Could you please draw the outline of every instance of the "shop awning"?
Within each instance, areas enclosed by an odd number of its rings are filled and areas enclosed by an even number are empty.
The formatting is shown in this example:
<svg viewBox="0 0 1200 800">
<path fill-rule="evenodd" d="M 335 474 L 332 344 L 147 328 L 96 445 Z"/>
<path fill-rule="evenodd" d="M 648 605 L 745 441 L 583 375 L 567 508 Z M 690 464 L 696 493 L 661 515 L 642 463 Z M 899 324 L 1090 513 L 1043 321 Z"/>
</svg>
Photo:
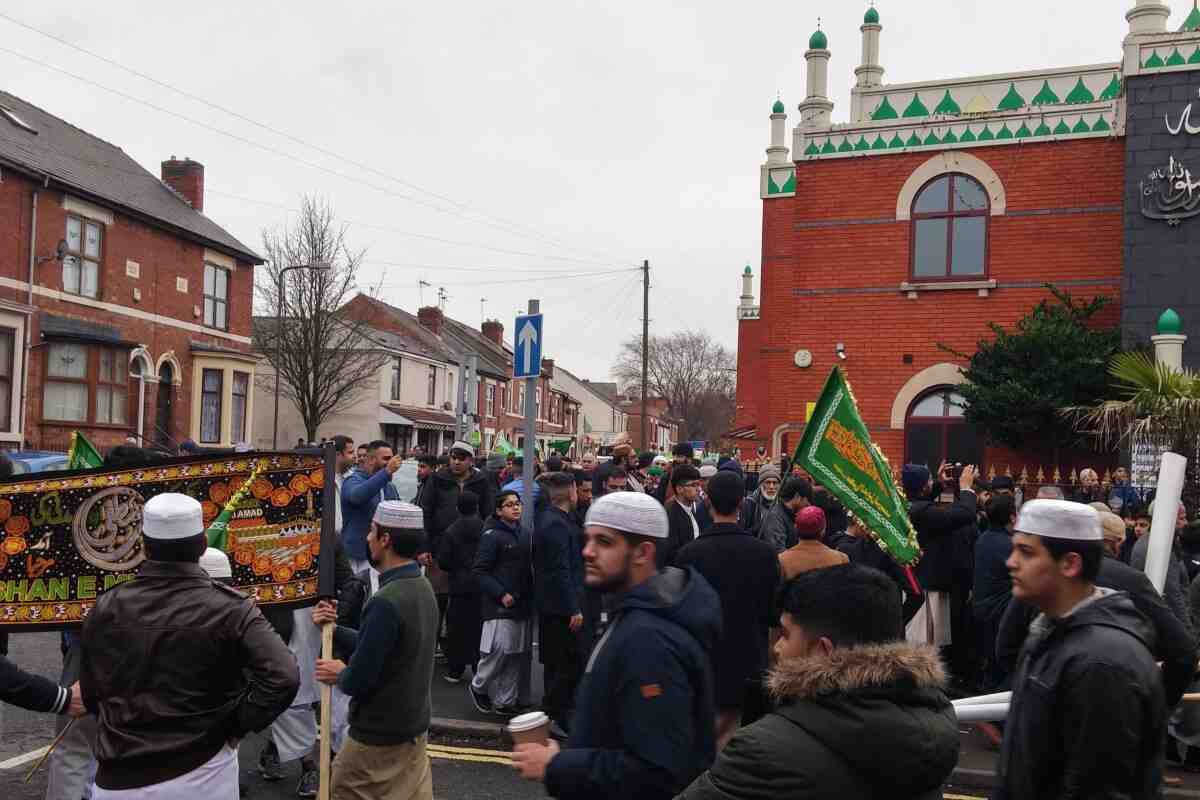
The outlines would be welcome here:
<svg viewBox="0 0 1200 800">
<path fill-rule="evenodd" d="M 385 424 L 405 426 L 411 426 L 414 424 L 412 420 L 387 407 L 381 405 L 378 416 L 378 423 Z"/>
<path fill-rule="evenodd" d="M 387 424 L 394 424 L 411 426 L 419 429 L 456 430 L 457 424 L 455 417 L 449 414 L 437 412 L 433 410 L 410 407 L 397 404 L 381 404 L 381 422 L 384 422 L 382 415 L 385 410 L 404 420 L 403 422 L 391 422 Z"/>
</svg>

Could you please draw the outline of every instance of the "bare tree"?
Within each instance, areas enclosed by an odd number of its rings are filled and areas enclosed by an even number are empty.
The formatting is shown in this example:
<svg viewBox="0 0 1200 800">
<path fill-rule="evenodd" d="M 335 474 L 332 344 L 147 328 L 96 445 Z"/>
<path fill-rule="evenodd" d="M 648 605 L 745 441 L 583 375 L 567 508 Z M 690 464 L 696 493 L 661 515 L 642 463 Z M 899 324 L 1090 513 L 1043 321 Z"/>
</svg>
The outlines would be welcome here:
<svg viewBox="0 0 1200 800">
<path fill-rule="evenodd" d="M 352 251 L 346 243 L 345 225 L 339 224 L 328 201 L 303 196 L 298 219 L 283 226 L 263 231 L 263 247 L 268 261 L 257 274 L 255 292 L 264 315 L 255 319 L 254 333 L 258 347 L 279 376 L 280 396 L 296 406 L 310 441 L 315 440 L 318 427 L 324 420 L 352 403 L 387 359 L 374 345 L 367 324 L 338 316 L 338 309 L 357 291 L 356 274 L 366 251 Z M 260 386 L 274 392 L 274 374 L 260 377 Z M 293 266 L 327 264 L 329 269 L 286 269 Z"/>
<path fill-rule="evenodd" d="M 651 336 L 648 345 L 647 395 L 665 398 L 671 415 L 683 421 L 681 439 L 717 438 L 732 418 L 734 408 L 735 376 L 735 360 L 733 354 L 703 331 L 682 331 L 665 336 Z M 622 344 L 613 372 L 623 391 L 635 397 L 640 397 L 642 389 L 642 338 L 635 335 Z"/>
</svg>

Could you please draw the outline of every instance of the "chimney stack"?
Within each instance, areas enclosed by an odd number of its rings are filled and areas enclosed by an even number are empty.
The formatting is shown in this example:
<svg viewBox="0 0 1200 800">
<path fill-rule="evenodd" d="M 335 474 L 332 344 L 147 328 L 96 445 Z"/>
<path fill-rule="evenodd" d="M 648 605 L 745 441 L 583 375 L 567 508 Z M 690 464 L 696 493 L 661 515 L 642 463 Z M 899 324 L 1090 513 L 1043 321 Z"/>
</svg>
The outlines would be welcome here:
<svg viewBox="0 0 1200 800">
<path fill-rule="evenodd" d="M 200 163 L 186 157 L 182 161 L 177 160 L 173 154 L 169 160 L 161 162 L 161 180 L 177 192 L 197 211 L 203 211 L 204 191 L 204 166 Z"/>
<path fill-rule="evenodd" d="M 481 330 L 484 337 L 498 346 L 503 348 L 503 340 L 504 326 L 499 320 L 487 320 L 482 323 Z"/>
<path fill-rule="evenodd" d="M 442 310 L 436 306 L 421 307 L 418 311 L 418 320 L 421 325 L 430 331 L 435 335 L 440 335 L 443 323 L 444 317 Z"/>
<path fill-rule="evenodd" d="M 542 372 L 546 374 L 548 378 L 554 379 L 554 369 L 555 363 L 553 359 L 549 358 L 543 358 L 542 361 L 541 368 Z"/>
</svg>

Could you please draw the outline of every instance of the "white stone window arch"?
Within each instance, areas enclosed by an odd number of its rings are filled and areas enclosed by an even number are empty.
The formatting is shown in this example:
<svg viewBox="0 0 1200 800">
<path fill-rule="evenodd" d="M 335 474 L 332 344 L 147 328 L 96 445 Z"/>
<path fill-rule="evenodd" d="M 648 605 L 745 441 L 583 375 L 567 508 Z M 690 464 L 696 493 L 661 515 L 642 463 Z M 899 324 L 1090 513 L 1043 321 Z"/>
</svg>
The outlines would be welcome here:
<svg viewBox="0 0 1200 800">
<path fill-rule="evenodd" d="M 129 358 L 129 371 L 131 376 L 135 378 L 139 376 L 143 376 L 147 382 L 157 382 L 157 373 L 154 368 L 154 360 L 148 350 L 143 347 L 138 347 L 131 351 Z"/>
<path fill-rule="evenodd" d="M 907 221 L 911 219 L 912 207 L 917 194 L 925 185 L 938 176 L 948 173 L 958 173 L 970 176 L 980 183 L 989 196 L 990 206 L 990 216 L 1000 216 L 1006 213 L 1006 193 L 1002 182 L 994 170 L 982 159 L 962 151 L 947 151 L 934 155 L 915 169 L 908 177 L 897 196 L 896 211 L 896 221 Z"/>
<path fill-rule="evenodd" d="M 895 397 L 891 411 L 890 427 L 895 430 L 904 430 L 907 412 L 914 401 L 921 395 L 937 387 L 954 386 L 964 382 L 961 367 L 951 363 L 941 363 L 929 367 L 913 375 L 904 385 Z"/>
<path fill-rule="evenodd" d="M 182 369 L 180 363 L 174 353 L 174 351 L 168 351 L 161 354 L 155 365 L 155 374 L 156 380 L 161 371 L 162 367 L 165 362 L 171 364 L 172 370 L 172 384 L 179 387 L 182 383 Z"/>
</svg>

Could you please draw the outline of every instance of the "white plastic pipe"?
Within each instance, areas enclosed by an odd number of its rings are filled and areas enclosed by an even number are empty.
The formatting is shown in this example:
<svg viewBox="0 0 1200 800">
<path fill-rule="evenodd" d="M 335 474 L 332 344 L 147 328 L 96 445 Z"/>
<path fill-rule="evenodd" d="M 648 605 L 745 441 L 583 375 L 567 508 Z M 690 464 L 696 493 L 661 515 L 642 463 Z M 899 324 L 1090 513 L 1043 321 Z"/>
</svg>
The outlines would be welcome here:
<svg viewBox="0 0 1200 800">
<path fill-rule="evenodd" d="M 1009 709 L 1009 703 L 995 703 L 993 704 L 979 704 L 955 705 L 955 711 L 959 722 L 1002 721 L 1006 719 Z"/>
<path fill-rule="evenodd" d="M 972 705 L 1007 704 L 1011 702 L 1011 691 L 1005 692 L 957 699 L 953 701 L 953 705 L 957 707 Z"/>
<path fill-rule="evenodd" d="M 1147 576 L 1161 595 L 1164 587 L 1175 534 L 1175 527 L 1187 460 L 1174 452 L 1165 452 L 1162 456 L 1155 500 L 1145 571 Z"/>
</svg>

